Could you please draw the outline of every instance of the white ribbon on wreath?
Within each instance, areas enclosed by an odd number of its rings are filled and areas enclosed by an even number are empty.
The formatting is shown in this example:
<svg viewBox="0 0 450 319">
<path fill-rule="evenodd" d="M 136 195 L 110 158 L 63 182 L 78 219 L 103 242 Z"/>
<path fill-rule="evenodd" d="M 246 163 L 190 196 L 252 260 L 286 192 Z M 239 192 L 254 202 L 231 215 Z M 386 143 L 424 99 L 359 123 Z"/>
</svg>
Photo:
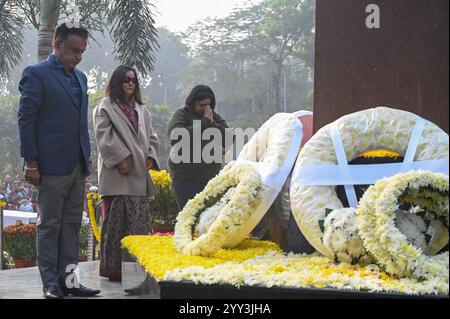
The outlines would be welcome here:
<svg viewBox="0 0 450 319">
<path fill-rule="evenodd" d="M 417 116 L 415 126 L 411 134 L 408 146 L 402 163 L 367 164 L 349 165 L 347 160 L 339 131 L 336 125 L 333 125 L 331 129 L 331 136 L 338 164 L 303 165 L 294 171 L 292 178 L 298 185 L 303 186 L 344 185 L 345 190 L 350 207 L 357 208 L 357 197 L 354 189 L 354 185 L 364 185 L 373 184 L 380 179 L 413 170 L 424 170 L 449 175 L 449 157 L 436 160 L 413 161 L 426 121 L 422 117 Z"/>
</svg>

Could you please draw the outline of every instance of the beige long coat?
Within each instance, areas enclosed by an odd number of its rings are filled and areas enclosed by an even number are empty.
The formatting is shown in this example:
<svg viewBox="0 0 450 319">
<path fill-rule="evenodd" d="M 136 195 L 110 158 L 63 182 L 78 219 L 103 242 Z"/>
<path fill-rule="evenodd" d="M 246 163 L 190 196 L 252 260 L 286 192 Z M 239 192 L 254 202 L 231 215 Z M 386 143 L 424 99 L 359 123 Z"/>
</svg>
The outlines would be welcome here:
<svg viewBox="0 0 450 319">
<path fill-rule="evenodd" d="M 131 123 L 117 104 L 111 101 L 109 97 L 104 97 L 95 108 L 93 112 L 93 120 L 95 136 L 98 152 L 98 165 L 99 193 L 103 195 L 118 195 L 141 196 L 151 197 L 156 193 L 156 189 L 150 177 L 146 168 L 146 161 L 148 157 L 154 159 L 158 166 L 157 153 L 159 146 L 158 139 L 156 134 L 152 127 L 151 116 L 149 111 L 143 106 L 136 103 L 136 109 L 138 116 L 138 132 L 136 133 Z M 127 157 L 129 167 L 129 171 L 128 175 L 124 175 L 119 172 L 117 165 Z"/>
</svg>

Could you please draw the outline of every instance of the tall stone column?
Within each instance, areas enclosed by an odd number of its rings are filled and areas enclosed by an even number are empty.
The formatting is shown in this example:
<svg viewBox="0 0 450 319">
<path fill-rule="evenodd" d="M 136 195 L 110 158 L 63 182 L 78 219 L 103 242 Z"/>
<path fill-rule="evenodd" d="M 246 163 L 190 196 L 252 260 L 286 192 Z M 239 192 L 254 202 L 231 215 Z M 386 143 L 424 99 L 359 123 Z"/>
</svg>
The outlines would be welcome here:
<svg viewBox="0 0 450 319">
<path fill-rule="evenodd" d="M 448 133 L 449 129 L 449 63 L 449 0 L 317 0 L 316 9 L 315 73 L 314 94 L 314 131 L 344 115 L 364 109 L 377 106 L 388 106 L 413 112 L 435 123 Z"/>
</svg>

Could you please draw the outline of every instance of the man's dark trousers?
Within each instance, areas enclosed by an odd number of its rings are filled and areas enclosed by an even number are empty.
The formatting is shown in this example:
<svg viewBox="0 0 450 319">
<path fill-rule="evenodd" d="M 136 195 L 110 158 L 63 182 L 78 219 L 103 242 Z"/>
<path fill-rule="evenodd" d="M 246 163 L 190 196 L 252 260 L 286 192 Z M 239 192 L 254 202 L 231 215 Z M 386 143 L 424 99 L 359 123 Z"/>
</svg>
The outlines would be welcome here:
<svg viewBox="0 0 450 319">
<path fill-rule="evenodd" d="M 65 284 L 67 273 L 70 273 L 75 268 L 78 263 L 79 247 L 79 239 L 78 235 L 81 225 L 85 187 L 85 174 L 83 170 L 83 166 L 81 160 L 70 175 L 43 175 L 39 187 L 38 203 L 40 210 L 40 223 L 37 228 L 38 244 L 38 266 L 44 287 L 53 287 L 57 286 L 61 283 Z"/>
</svg>

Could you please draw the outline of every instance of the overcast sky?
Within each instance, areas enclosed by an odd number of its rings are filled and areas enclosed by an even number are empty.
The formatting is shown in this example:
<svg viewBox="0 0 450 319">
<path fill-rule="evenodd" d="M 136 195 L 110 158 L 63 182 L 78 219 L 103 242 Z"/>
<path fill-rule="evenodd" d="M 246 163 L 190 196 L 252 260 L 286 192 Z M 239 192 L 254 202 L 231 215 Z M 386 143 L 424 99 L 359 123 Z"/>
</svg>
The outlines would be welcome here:
<svg viewBox="0 0 450 319">
<path fill-rule="evenodd" d="M 155 17 L 157 27 L 165 26 L 172 32 L 184 31 L 189 25 L 207 17 L 224 17 L 231 12 L 234 7 L 240 7 L 250 3 L 258 3 L 262 0 L 153 0 L 152 2 L 156 7 L 160 14 Z"/>
</svg>

